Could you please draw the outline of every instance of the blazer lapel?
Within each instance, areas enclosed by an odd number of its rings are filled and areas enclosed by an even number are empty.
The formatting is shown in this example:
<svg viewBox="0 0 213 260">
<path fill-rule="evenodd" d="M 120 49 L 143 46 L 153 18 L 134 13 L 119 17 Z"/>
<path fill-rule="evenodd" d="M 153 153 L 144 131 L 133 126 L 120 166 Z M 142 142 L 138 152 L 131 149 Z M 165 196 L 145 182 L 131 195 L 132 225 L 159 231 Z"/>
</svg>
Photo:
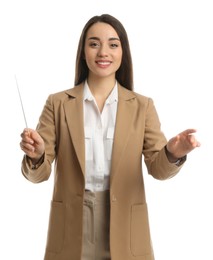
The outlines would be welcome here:
<svg viewBox="0 0 213 260">
<path fill-rule="evenodd" d="M 113 150 L 112 154 L 111 175 L 111 182 L 113 177 L 117 170 L 127 143 L 129 138 L 130 128 L 132 127 L 132 123 L 134 116 L 135 111 L 135 107 L 134 102 L 130 101 L 136 97 L 133 92 L 127 90 L 119 85 L 118 86 L 118 106 L 116 120 L 114 139 Z M 67 122 L 71 137 L 76 153 L 82 172 L 85 176 L 85 149 L 84 130 L 83 107 L 83 84 L 82 84 L 71 89 L 66 92 L 71 97 L 64 105 L 65 113 Z"/>
<path fill-rule="evenodd" d="M 111 183 L 117 170 L 127 143 L 129 138 L 130 129 L 132 126 L 132 122 L 134 117 L 135 109 L 135 102 L 131 102 L 135 97 L 134 93 L 127 90 L 119 85 L 118 86 L 118 106 L 116 120 L 114 139 L 113 149 L 112 154 L 111 175 Z"/>
<path fill-rule="evenodd" d="M 85 175 L 85 147 L 84 134 L 84 130 L 83 123 L 84 125 L 83 116 L 83 84 L 77 86 L 72 89 L 68 90 L 67 93 L 70 97 L 70 98 L 64 105 L 65 113 L 67 122 L 71 137 L 76 153 L 81 169 L 84 175 Z"/>
</svg>

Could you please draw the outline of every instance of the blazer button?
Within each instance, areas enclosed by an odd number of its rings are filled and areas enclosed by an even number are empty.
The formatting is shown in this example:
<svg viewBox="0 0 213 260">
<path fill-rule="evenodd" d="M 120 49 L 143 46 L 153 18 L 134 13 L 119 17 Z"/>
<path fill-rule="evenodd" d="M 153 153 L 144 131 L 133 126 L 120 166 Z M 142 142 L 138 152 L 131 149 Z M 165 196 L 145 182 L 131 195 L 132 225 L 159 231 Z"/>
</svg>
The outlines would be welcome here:
<svg viewBox="0 0 213 260">
<path fill-rule="evenodd" d="M 112 195 L 112 202 L 116 202 L 117 200 L 115 196 L 116 195 Z"/>
</svg>

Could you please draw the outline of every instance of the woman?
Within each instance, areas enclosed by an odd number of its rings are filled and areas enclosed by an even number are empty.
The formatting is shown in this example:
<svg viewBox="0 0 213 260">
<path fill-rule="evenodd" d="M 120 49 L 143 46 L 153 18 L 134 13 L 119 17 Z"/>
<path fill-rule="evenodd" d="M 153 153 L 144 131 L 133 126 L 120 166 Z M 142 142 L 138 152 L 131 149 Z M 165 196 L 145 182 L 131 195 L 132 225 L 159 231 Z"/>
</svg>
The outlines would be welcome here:
<svg viewBox="0 0 213 260">
<path fill-rule="evenodd" d="M 105 14 L 100 16 L 94 16 L 87 22 L 82 32 L 79 43 L 76 62 L 75 87 L 49 96 L 43 110 L 36 130 L 30 129 L 24 129 L 20 145 L 25 154 L 22 165 L 22 172 L 27 179 L 36 183 L 47 180 L 50 176 L 52 163 L 55 159 L 55 174 L 53 195 L 50 216 L 45 260 L 92 260 L 96 259 L 129 260 L 135 259 L 142 260 L 154 260 L 150 233 L 141 162 L 143 156 L 148 171 L 154 178 L 164 180 L 172 177 L 178 173 L 186 159 L 186 155 L 200 145 L 194 136 L 196 130 L 188 129 L 167 141 L 160 128 L 160 122 L 152 99 L 133 92 L 133 76 L 131 56 L 127 35 L 123 26 L 117 19 L 109 15 Z"/>
</svg>

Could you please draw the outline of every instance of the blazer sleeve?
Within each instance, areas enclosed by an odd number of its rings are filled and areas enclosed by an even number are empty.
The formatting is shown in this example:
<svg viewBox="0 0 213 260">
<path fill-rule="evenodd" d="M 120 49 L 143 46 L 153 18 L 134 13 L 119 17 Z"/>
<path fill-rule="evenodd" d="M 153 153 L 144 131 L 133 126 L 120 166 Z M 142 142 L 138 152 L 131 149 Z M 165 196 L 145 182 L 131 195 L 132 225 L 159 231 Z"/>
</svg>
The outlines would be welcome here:
<svg viewBox="0 0 213 260">
<path fill-rule="evenodd" d="M 39 122 L 36 128 L 36 129 L 43 139 L 45 144 L 45 151 L 44 158 L 43 162 L 38 168 L 34 169 L 33 168 L 29 162 L 29 160 L 26 155 L 23 158 L 21 168 L 22 174 L 30 181 L 36 183 L 44 181 L 48 179 L 51 173 L 51 167 L 52 163 L 55 158 L 56 137 L 54 114 L 54 108 L 53 95 L 50 95 L 47 100 L 40 117 Z"/>
<path fill-rule="evenodd" d="M 144 138 L 144 145 L 143 149 L 144 161 L 147 167 L 148 173 L 154 177 L 154 178 L 162 180 L 170 178 L 174 176 L 179 172 L 182 167 L 185 161 L 187 157 L 183 158 L 181 165 L 178 166 L 173 163 L 169 162 L 165 151 L 165 147 L 167 143 L 167 139 L 161 129 L 161 124 L 154 104 L 153 100 L 149 98 L 146 111 L 145 129 Z"/>
</svg>

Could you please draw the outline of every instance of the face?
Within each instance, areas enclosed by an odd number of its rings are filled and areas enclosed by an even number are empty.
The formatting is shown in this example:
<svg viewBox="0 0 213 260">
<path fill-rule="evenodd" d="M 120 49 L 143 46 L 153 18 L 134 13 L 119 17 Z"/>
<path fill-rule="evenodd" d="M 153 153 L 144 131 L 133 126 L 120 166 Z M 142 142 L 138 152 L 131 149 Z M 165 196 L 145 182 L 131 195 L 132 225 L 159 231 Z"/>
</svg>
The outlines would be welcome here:
<svg viewBox="0 0 213 260">
<path fill-rule="evenodd" d="M 121 64 L 122 56 L 122 48 L 120 40 L 116 32 L 112 26 L 106 23 L 99 22 L 94 24 L 88 29 L 85 42 L 84 50 L 86 62 L 89 69 L 89 76 L 102 77 L 115 77 L 115 73 L 119 68 Z"/>
</svg>

